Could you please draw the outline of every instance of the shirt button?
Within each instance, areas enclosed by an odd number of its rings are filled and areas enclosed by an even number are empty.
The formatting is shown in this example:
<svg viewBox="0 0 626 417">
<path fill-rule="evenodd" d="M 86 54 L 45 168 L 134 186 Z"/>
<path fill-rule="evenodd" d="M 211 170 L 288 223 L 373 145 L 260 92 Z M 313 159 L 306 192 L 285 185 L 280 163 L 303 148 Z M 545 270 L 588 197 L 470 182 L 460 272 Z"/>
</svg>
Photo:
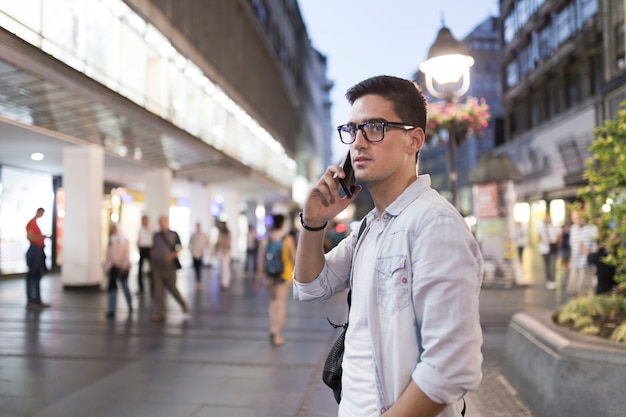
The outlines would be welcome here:
<svg viewBox="0 0 626 417">
<path fill-rule="evenodd" d="M 386 213 L 383 214 L 383 219 L 387 220 L 389 219 L 389 215 Z"/>
<path fill-rule="evenodd" d="M 405 284 L 407 283 L 407 278 L 405 277 L 403 278 L 402 279 L 402 283 Z"/>
</svg>

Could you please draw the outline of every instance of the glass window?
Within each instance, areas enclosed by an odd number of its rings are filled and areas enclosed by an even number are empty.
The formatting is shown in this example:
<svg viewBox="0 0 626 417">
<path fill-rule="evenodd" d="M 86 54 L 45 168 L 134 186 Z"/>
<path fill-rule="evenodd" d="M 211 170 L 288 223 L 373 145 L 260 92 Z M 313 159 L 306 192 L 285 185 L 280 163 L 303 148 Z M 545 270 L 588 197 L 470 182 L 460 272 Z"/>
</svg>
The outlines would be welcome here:
<svg viewBox="0 0 626 417">
<path fill-rule="evenodd" d="M 87 67 L 97 74 L 102 74 L 98 77 L 91 74 L 90 75 L 98 79 L 109 76 L 111 70 L 115 68 L 113 63 L 117 62 L 117 45 L 119 45 L 119 21 L 112 16 L 108 9 L 99 2 L 92 2 L 89 7 L 92 12 L 85 15 L 85 52 L 84 56 Z"/>
<path fill-rule="evenodd" d="M 615 56 L 615 69 L 619 71 L 623 70 L 625 67 L 625 41 L 624 24 L 624 20 L 615 25 L 614 30 Z"/>
<path fill-rule="evenodd" d="M 562 101 L 562 87 L 557 81 L 548 86 L 547 103 L 547 115 L 548 119 L 552 118 L 559 114 L 563 110 Z"/>
<path fill-rule="evenodd" d="M 504 20 L 504 43 L 508 43 L 513 40 L 514 37 L 516 32 L 515 28 L 514 17 L 514 12 L 511 12 Z"/>
<path fill-rule="evenodd" d="M 15 20 L 36 33 L 40 33 L 42 20 L 41 15 L 42 12 L 41 7 L 42 0 L 21 0 L 19 1 L 6 1 L 2 2 L 2 8 L 0 15 L 4 13 L 12 18 L 10 19 L 1 19 L 2 27 L 9 30 L 14 27 L 18 27 L 20 25 L 15 25 Z M 21 33 L 17 36 L 22 36 Z"/>
<path fill-rule="evenodd" d="M 566 105 L 569 109 L 581 101 L 581 90 L 580 75 L 577 71 L 566 75 Z"/>
<path fill-rule="evenodd" d="M 186 79 L 175 62 L 170 61 L 168 67 L 169 90 L 168 91 L 168 119 L 178 126 L 183 126 L 184 122 Z"/>
<path fill-rule="evenodd" d="M 507 65 L 506 72 L 506 79 L 507 87 L 512 87 L 516 86 L 519 82 L 518 69 L 518 65 L 516 61 L 513 61 Z"/>
<path fill-rule="evenodd" d="M 626 92 L 622 91 L 608 100 L 608 115 L 607 115 L 610 120 L 616 120 L 618 116 L 618 112 L 621 104 L 626 98 Z"/>
<path fill-rule="evenodd" d="M 519 68 L 520 78 L 523 78 L 529 74 L 533 70 L 533 66 L 534 62 L 532 55 L 532 47 L 528 46 L 522 50 L 519 55 Z"/>
<path fill-rule="evenodd" d="M 530 18 L 530 0 L 518 0 L 516 7 L 518 19 L 518 24 L 521 29 L 526 24 Z"/>
<path fill-rule="evenodd" d="M 143 37 L 128 25 L 123 23 L 120 28 L 119 58 L 119 78 L 120 86 L 119 93 L 141 105 L 145 105 L 145 75 L 147 72 L 149 52 L 149 48 L 145 43 Z"/>
<path fill-rule="evenodd" d="M 578 9 L 581 17 L 582 23 L 586 22 L 588 20 L 596 14 L 598 10 L 598 0 L 577 0 Z"/>
<path fill-rule="evenodd" d="M 564 8 L 561 12 L 557 13 L 555 17 L 555 25 L 557 41 L 559 45 L 567 40 L 574 32 L 574 14 L 571 12 L 573 11 L 571 6 L 569 6 Z"/>
<path fill-rule="evenodd" d="M 63 57 L 67 55 L 80 59 L 84 58 L 85 48 L 85 2 L 81 0 L 49 0 L 42 2 L 44 19 L 42 25 L 42 35 L 62 52 Z"/>
<path fill-rule="evenodd" d="M 532 97 L 530 107 L 530 127 L 536 127 L 541 123 L 542 119 L 542 106 L 543 100 L 540 95 L 536 95 Z"/>
<path fill-rule="evenodd" d="M 553 51 L 552 34 L 552 26 L 547 26 L 539 32 L 537 43 L 537 49 L 538 57 L 539 61 L 543 61 L 549 57 Z"/>
</svg>

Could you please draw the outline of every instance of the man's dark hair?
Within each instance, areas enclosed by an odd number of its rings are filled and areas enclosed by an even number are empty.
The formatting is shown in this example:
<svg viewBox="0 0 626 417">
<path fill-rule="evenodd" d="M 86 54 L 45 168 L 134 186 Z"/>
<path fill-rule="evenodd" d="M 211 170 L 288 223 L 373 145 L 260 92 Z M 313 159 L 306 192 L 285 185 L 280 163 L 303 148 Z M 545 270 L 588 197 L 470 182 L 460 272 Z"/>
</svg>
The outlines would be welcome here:
<svg viewBox="0 0 626 417">
<path fill-rule="evenodd" d="M 426 131 L 427 113 L 427 101 L 418 85 L 408 80 L 392 76 L 381 75 L 373 77 L 360 82 L 349 89 L 346 93 L 346 98 L 351 105 L 359 98 L 366 95 L 378 95 L 392 102 L 395 113 L 401 118 L 401 122 L 407 123 Z"/>
</svg>

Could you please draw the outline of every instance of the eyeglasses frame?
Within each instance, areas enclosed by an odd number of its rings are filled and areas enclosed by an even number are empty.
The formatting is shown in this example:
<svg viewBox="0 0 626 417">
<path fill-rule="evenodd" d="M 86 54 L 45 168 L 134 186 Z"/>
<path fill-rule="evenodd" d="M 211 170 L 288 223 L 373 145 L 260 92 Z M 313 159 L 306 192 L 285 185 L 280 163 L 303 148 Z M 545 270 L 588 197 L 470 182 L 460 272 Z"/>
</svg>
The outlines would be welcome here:
<svg viewBox="0 0 626 417">
<path fill-rule="evenodd" d="M 417 127 L 403 122 L 391 122 L 384 120 L 376 119 L 372 119 L 360 124 L 348 123 L 337 126 L 337 130 L 340 137 L 341 142 L 348 145 L 354 143 L 356 140 L 357 133 L 356 131 L 360 130 L 365 140 L 369 143 L 373 143 L 373 144 L 382 142 L 385 136 L 386 131 L 387 127 L 402 129 L 406 132 L 407 131 L 412 130 Z M 383 126 L 383 133 L 381 139 L 374 141 L 368 139 L 365 129 L 367 125 L 374 123 L 381 123 Z M 343 140 L 341 133 L 343 128 L 347 126 L 354 126 L 356 129 L 355 134 L 351 141 L 347 143 Z"/>
</svg>

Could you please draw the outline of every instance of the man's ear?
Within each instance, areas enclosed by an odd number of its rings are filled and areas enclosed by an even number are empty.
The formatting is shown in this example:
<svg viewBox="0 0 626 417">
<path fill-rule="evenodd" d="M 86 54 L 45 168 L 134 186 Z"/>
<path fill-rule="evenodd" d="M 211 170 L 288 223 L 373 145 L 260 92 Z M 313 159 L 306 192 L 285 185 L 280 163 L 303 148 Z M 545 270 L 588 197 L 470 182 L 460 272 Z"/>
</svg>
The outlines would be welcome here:
<svg viewBox="0 0 626 417">
<path fill-rule="evenodd" d="M 425 140 L 425 134 L 423 129 L 418 127 L 410 131 L 410 141 L 409 145 L 410 153 L 414 153 L 419 152 L 422 148 L 424 144 Z"/>
</svg>

